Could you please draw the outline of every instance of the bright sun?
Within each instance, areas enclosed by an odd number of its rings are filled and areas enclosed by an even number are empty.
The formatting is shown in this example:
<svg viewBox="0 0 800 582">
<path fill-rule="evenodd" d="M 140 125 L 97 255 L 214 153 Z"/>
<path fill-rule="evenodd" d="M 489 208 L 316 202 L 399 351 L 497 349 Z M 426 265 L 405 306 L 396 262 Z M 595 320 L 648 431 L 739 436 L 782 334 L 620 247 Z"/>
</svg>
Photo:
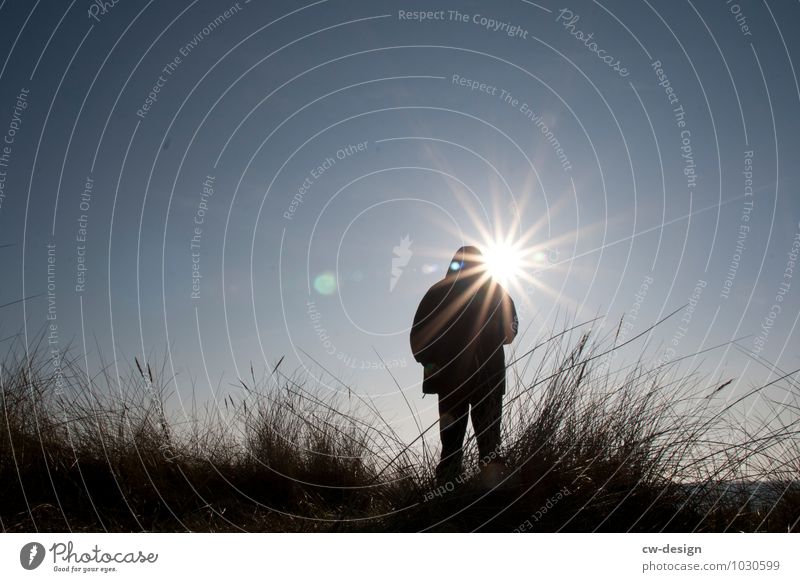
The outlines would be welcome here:
<svg viewBox="0 0 800 582">
<path fill-rule="evenodd" d="M 486 246 L 483 253 L 485 263 L 488 274 L 494 279 L 503 285 L 507 285 L 516 281 L 522 273 L 523 261 L 522 253 L 512 245 L 504 242 L 494 242 Z"/>
</svg>

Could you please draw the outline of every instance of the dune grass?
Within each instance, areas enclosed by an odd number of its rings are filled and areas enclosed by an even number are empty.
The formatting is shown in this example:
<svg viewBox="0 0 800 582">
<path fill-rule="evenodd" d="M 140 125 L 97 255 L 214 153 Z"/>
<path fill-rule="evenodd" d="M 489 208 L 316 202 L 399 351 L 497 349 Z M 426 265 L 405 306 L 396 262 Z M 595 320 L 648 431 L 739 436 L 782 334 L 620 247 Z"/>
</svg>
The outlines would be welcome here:
<svg viewBox="0 0 800 582">
<path fill-rule="evenodd" d="M 615 338 L 597 340 L 572 329 L 553 336 L 510 368 L 504 415 L 504 467 L 487 486 L 488 468 L 481 466 L 471 435 L 465 445 L 465 473 L 446 485 L 433 481 L 438 427 L 418 424 L 420 436 L 410 443 L 400 437 L 375 404 L 354 392 L 333 394 L 314 385 L 306 374 L 283 372 L 281 362 L 257 377 L 254 370 L 219 400 L 179 414 L 165 369 L 135 359 L 120 380 L 111 365 L 88 378 L 77 354 L 64 355 L 58 376 L 39 344 L 26 352 L 19 345 L 9 350 L 0 374 L 0 526 L 6 531 L 800 531 L 800 449 L 797 389 L 790 375 L 731 398 L 725 380 L 708 388 L 708 380 L 674 362 L 647 367 L 642 361 L 612 369 Z M 759 397 L 762 417 L 754 419 L 748 406 Z"/>
</svg>

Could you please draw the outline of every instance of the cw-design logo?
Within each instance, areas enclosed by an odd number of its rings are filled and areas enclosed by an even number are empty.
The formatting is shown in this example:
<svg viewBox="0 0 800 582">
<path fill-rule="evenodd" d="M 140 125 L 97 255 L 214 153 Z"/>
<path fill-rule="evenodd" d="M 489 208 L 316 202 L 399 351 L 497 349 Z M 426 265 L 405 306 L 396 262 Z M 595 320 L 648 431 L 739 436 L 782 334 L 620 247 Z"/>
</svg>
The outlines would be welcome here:
<svg viewBox="0 0 800 582">
<path fill-rule="evenodd" d="M 393 291 L 403 272 L 403 268 L 408 265 L 413 253 L 410 249 L 410 247 L 413 241 L 410 240 L 409 235 L 402 237 L 399 245 L 394 247 L 393 248 L 393 253 L 390 286 L 390 292 Z"/>
<path fill-rule="evenodd" d="M 45 557 L 45 549 L 43 545 L 37 542 L 30 542 L 23 546 L 20 552 L 20 562 L 23 568 L 27 570 L 33 570 L 40 566 Z"/>
</svg>

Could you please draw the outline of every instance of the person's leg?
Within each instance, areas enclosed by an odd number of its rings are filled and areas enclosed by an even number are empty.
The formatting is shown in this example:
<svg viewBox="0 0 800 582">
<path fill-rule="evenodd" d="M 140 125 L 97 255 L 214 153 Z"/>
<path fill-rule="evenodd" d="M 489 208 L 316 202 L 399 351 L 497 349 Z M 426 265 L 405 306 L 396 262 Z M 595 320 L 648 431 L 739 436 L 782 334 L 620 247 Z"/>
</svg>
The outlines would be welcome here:
<svg viewBox="0 0 800 582">
<path fill-rule="evenodd" d="M 463 454 L 462 448 L 468 421 L 469 401 L 456 391 L 446 395 L 439 394 L 440 436 L 442 446 L 441 459 L 436 470 L 437 483 L 443 484 L 453 479 L 460 473 Z"/>
<path fill-rule="evenodd" d="M 486 393 L 476 393 L 471 402 L 471 417 L 480 456 L 479 461 L 483 464 L 495 461 L 500 462 L 499 449 L 501 442 L 501 423 L 502 401 L 503 395 L 501 391 L 496 388 Z"/>
</svg>

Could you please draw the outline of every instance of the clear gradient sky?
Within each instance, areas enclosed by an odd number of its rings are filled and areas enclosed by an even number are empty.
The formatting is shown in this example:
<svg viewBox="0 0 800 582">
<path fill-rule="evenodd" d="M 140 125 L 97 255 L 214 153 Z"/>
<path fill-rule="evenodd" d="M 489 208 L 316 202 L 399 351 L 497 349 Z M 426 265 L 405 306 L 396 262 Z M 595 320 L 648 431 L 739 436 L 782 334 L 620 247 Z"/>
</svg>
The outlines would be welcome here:
<svg viewBox="0 0 800 582">
<path fill-rule="evenodd" d="M 627 312 L 622 338 L 630 339 L 673 310 L 692 303 L 647 338 L 647 361 L 665 362 L 737 338 L 741 341 L 701 357 L 708 382 L 737 377 L 723 400 L 799 367 L 800 270 L 794 263 L 800 245 L 798 35 L 800 7 L 796 2 L 719 1 L 401 2 L 327 0 L 304 2 L 241 0 L 69 2 L 2 0 L 0 15 L 0 246 L 0 304 L 36 296 L 0 310 L 0 339 L 22 331 L 28 342 L 53 323 L 52 348 L 85 347 L 89 372 L 97 373 L 102 358 L 128 366 L 136 355 L 158 359 L 166 353 L 179 396 L 227 394 L 236 378 L 285 358 L 283 369 L 326 367 L 376 403 L 403 430 L 414 428 L 395 385 L 375 354 L 379 354 L 426 421 L 436 420 L 435 400 L 421 398 L 421 369 L 410 354 L 408 332 L 417 304 L 459 246 L 497 236 L 525 240 L 525 278 L 508 284 L 526 334 L 514 347 L 520 354 L 566 317 L 579 321 L 606 315 L 604 333 L 612 333 Z"/>
</svg>

